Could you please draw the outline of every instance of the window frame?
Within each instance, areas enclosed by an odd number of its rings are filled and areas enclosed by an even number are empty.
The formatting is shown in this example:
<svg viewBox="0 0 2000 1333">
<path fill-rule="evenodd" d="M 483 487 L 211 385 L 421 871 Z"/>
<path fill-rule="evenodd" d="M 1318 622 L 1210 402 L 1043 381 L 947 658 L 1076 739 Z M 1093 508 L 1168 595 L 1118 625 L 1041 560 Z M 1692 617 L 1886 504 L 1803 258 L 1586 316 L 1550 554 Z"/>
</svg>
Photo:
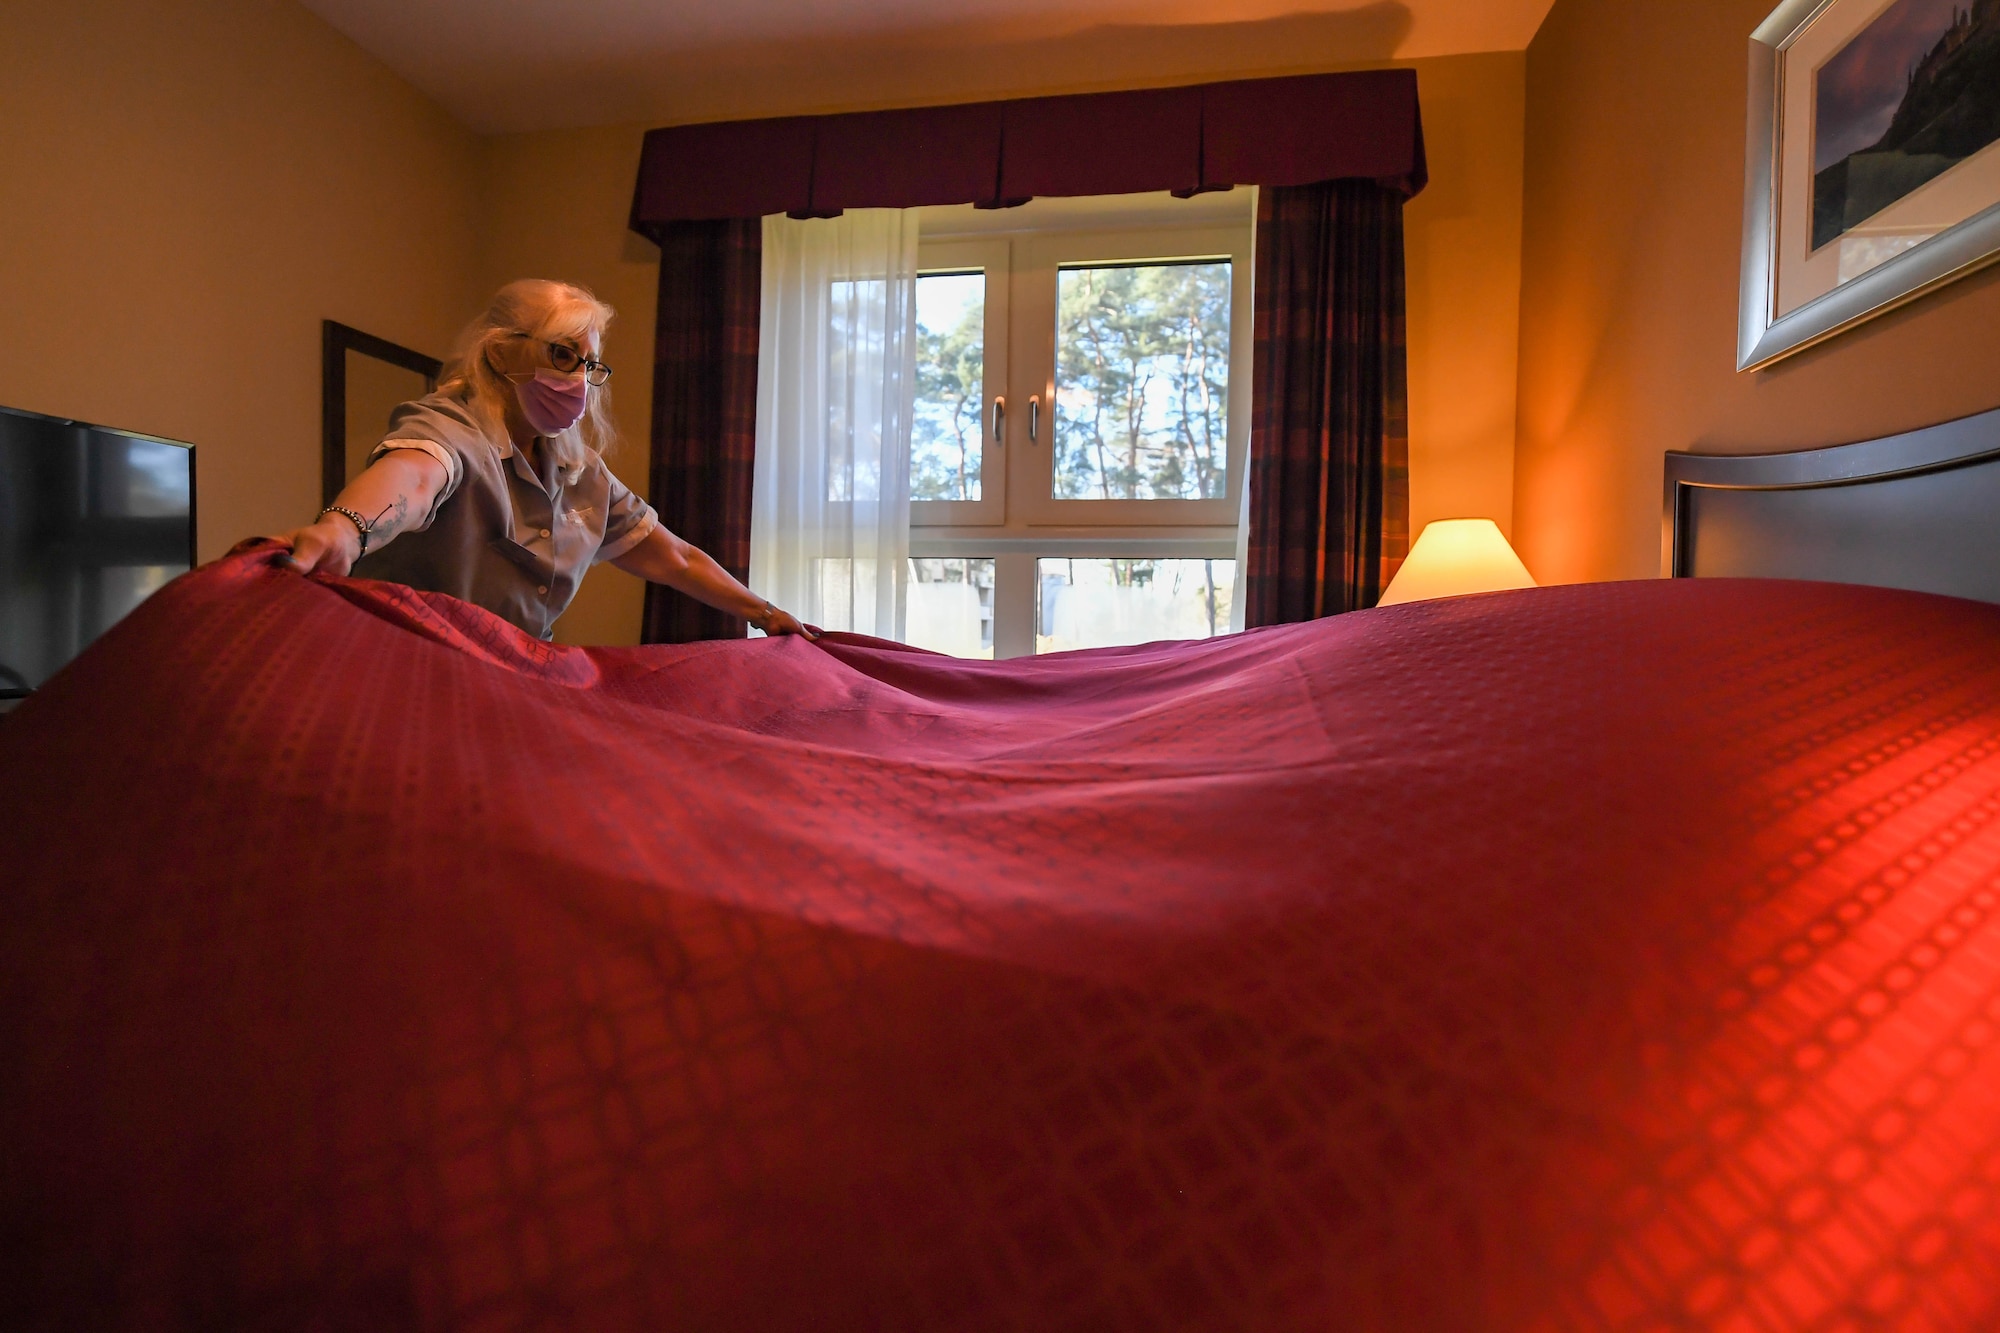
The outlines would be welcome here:
<svg viewBox="0 0 2000 1333">
<path fill-rule="evenodd" d="M 980 490 L 980 500 L 911 500 L 910 521 L 913 532 L 920 527 L 946 528 L 996 526 L 1004 522 L 1006 510 L 1005 482 L 1010 470 L 1003 455 L 1008 442 L 1004 436 L 996 442 L 992 428 L 992 406 L 996 397 L 1004 396 L 1008 382 L 1011 279 L 1010 248 L 1006 238 L 944 238 L 919 244 L 919 276 L 983 271 L 987 276 L 983 319 Z"/>
<path fill-rule="evenodd" d="M 1024 238 L 1014 257 L 1011 304 L 1017 315 L 1012 360 L 1036 376 L 1027 387 L 1040 399 L 1044 425 L 1039 442 L 1026 442 L 1027 421 L 1021 421 L 1020 440 L 1027 445 L 1025 463 L 1008 466 L 1009 505 L 1019 504 L 1024 521 L 1032 527 L 1166 527 L 1234 525 L 1239 512 L 1250 421 L 1249 405 L 1252 241 L 1248 229 L 1180 224 L 1153 228 L 1051 232 Z M 1231 263 L 1231 327 L 1226 436 L 1227 489 L 1221 499 L 1059 499 L 1054 496 L 1053 403 L 1057 387 L 1056 306 L 1061 270 L 1181 262 L 1226 259 Z"/>
<path fill-rule="evenodd" d="M 919 272 L 961 272 L 983 265 L 988 273 L 985 362 L 987 447 L 982 450 L 982 501 L 911 502 L 910 557 L 991 558 L 995 561 L 994 656 L 1000 659 L 1036 654 L 1037 558 L 1144 558 L 1241 560 L 1251 412 L 1255 190 L 1185 199 L 1131 195 L 1114 200 L 1040 200 L 1015 211 L 1021 222 L 988 212 L 932 232 L 928 215 L 919 248 Z M 1228 487 L 1222 500 L 1058 500 L 1053 496 L 1052 394 L 1056 369 L 1056 277 L 1059 267 L 1223 257 L 1232 261 Z M 996 395 L 1006 399 L 1004 440 L 996 449 L 991 442 L 991 402 Z M 1040 438 L 1031 445 L 1027 437 L 1029 396 L 1040 396 L 1045 417 Z M 995 300 L 995 273 L 1006 273 L 1003 299 Z M 953 512 L 976 508 L 975 516 L 958 519 Z"/>
</svg>

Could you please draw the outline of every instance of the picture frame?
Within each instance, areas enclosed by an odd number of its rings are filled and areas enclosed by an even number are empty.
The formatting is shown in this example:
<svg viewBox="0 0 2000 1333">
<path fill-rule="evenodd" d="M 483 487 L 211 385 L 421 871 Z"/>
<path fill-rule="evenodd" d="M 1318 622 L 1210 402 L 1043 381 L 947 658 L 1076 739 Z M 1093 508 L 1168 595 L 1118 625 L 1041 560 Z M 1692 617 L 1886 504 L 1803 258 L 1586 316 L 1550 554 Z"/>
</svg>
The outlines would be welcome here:
<svg viewBox="0 0 2000 1333">
<path fill-rule="evenodd" d="M 366 453 L 379 438 L 395 405 L 434 392 L 442 369 L 441 360 L 333 320 L 322 320 L 322 505 L 331 505 L 366 460 Z"/>
<path fill-rule="evenodd" d="M 2000 53 L 2000 0 L 1784 0 L 1750 38 L 1746 198 L 1738 357 L 1739 372 L 1760 369 L 2000 260 Z"/>
</svg>

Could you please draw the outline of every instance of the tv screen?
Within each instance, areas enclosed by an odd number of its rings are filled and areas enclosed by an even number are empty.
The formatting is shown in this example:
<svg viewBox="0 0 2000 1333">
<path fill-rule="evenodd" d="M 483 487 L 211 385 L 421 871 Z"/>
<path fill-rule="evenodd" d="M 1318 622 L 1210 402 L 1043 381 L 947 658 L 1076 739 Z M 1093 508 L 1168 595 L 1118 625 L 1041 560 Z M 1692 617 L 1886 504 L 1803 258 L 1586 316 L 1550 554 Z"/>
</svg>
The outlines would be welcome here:
<svg viewBox="0 0 2000 1333">
<path fill-rule="evenodd" d="M 158 587 L 192 567 L 194 556 L 194 451 L 190 445 L 0 407 L 0 701 L 17 700 L 34 690 Z"/>
</svg>

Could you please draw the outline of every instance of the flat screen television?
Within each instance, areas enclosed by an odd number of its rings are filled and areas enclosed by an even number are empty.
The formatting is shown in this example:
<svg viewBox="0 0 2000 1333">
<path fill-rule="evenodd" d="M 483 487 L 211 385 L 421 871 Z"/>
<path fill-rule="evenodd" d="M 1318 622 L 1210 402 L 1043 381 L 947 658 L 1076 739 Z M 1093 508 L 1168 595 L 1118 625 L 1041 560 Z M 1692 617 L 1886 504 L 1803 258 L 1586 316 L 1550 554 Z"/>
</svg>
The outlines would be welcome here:
<svg viewBox="0 0 2000 1333">
<path fill-rule="evenodd" d="M 194 565 L 195 475 L 193 446 L 124 431 L 0 407 L 0 711 L 33 691 L 157 588 Z"/>
</svg>

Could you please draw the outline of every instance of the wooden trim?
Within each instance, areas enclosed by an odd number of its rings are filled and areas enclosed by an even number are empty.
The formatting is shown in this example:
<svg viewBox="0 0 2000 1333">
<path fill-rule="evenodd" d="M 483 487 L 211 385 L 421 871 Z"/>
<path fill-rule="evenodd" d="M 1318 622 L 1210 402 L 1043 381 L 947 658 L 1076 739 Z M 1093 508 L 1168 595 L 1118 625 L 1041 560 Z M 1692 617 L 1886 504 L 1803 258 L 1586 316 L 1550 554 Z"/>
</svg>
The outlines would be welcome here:
<svg viewBox="0 0 2000 1333">
<path fill-rule="evenodd" d="M 1857 485 L 1952 469 L 2000 457 L 2000 409 L 1897 435 L 1831 447 L 1785 453 L 1729 456 L 1667 451 L 1664 468 L 1662 575 L 1669 577 L 1689 577 L 1689 498 L 1693 488 L 1778 491 Z"/>
<path fill-rule="evenodd" d="M 322 322 L 322 505 L 331 505 L 346 483 L 346 449 L 345 354 L 351 350 L 423 375 L 428 391 L 434 391 L 442 370 L 442 361 L 330 319 Z"/>
</svg>

